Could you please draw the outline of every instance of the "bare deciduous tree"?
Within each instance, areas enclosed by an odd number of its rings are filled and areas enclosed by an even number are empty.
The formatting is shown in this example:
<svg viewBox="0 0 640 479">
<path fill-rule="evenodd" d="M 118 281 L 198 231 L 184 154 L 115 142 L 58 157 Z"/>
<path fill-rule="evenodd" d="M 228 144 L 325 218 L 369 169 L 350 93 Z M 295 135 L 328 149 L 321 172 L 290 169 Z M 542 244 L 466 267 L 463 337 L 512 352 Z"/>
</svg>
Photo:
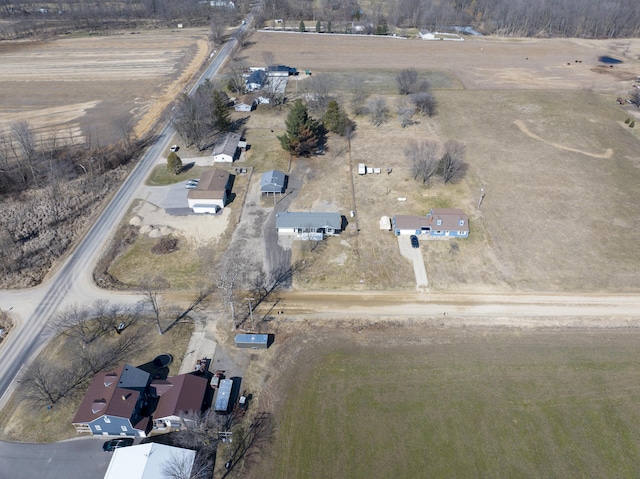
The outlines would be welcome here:
<svg viewBox="0 0 640 479">
<path fill-rule="evenodd" d="M 332 90 L 335 84 L 335 80 L 333 76 L 329 74 L 317 74 L 306 80 L 305 93 L 306 102 L 310 109 L 316 114 L 320 116 L 323 116 L 332 97 Z"/>
<path fill-rule="evenodd" d="M 415 112 L 415 108 L 404 106 L 406 105 L 402 105 L 398 107 L 398 119 L 402 127 L 405 128 L 413 124 L 413 116 Z"/>
<path fill-rule="evenodd" d="M 382 97 L 377 97 L 372 99 L 367 102 L 367 110 L 371 122 L 374 126 L 378 127 L 387 121 L 389 116 L 389 109 L 386 100 Z"/>
<path fill-rule="evenodd" d="M 153 278 L 146 278 L 141 281 L 142 295 L 142 301 L 151 309 L 158 332 L 161 336 L 165 332 L 161 323 L 161 309 L 158 296 L 160 290 L 168 288 L 169 284 L 162 276 L 157 276 Z"/>
<path fill-rule="evenodd" d="M 454 182 L 460 179 L 466 172 L 468 166 L 464 161 L 465 145 L 461 142 L 457 140 L 447 140 L 444 145 L 444 153 L 441 159 L 439 168 L 443 178 L 445 185 L 450 182 Z"/>
<path fill-rule="evenodd" d="M 368 96 L 368 93 L 366 89 L 366 84 L 364 75 L 357 73 L 349 76 L 348 81 L 348 86 L 350 94 L 350 105 L 354 115 L 362 115 L 366 113 L 366 100 Z"/>
<path fill-rule="evenodd" d="M 83 383 L 87 376 L 86 371 L 79 367 L 73 367 L 67 364 L 63 365 L 43 360 L 38 358 L 28 368 L 22 380 L 25 391 L 25 398 L 29 401 L 39 406 L 52 405 L 69 396 L 79 385 Z"/>
<path fill-rule="evenodd" d="M 275 56 L 273 52 L 269 51 L 264 51 L 261 53 L 265 68 L 267 68 L 267 69 L 275 64 Z"/>
<path fill-rule="evenodd" d="M 244 73 L 247 68 L 246 64 L 243 61 L 235 60 L 226 70 L 225 76 L 227 88 L 232 92 L 238 94 L 244 93 L 246 85 Z"/>
<path fill-rule="evenodd" d="M 410 95 L 410 100 L 415 106 L 415 110 L 423 116 L 433 116 L 436 112 L 437 103 L 435 99 L 431 93 L 425 92 L 418 92 Z"/>
<path fill-rule="evenodd" d="M 411 171 L 414 178 L 422 180 L 425 184 L 429 185 L 431 179 L 438 169 L 440 162 L 439 156 L 438 156 L 440 148 L 436 140 L 425 140 L 420 142 L 416 141 L 410 142 L 405 149 L 405 156 L 411 163 Z"/>
<path fill-rule="evenodd" d="M 36 139 L 31 127 L 27 121 L 23 120 L 19 120 L 12 123 L 10 127 L 14 139 L 18 147 L 18 151 L 14 150 L 16 160 L 19 161 L 23 160 L 27 162 L 30 171 L 35 185 L 39 186 L 38 176 L 36 172 L 36 162 L 37 156 Z"/>
</svg>

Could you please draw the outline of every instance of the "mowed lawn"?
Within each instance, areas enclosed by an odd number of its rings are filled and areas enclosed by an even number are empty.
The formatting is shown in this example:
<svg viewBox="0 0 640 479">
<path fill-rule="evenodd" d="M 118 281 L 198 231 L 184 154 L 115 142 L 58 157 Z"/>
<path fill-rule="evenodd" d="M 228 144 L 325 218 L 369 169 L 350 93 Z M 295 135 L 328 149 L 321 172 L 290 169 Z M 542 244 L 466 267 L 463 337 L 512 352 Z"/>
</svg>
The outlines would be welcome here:
<svg viewBox="0 0 640 479">
<path fill-rule="evenodd" d="M 419 345 L 411 338 L 406 346 L 347 347 L 329 352 L 305 351 L 304 367 L 299 367 L 282 415 L 277 418 L 278 429 L 272 459 L 273 470 L 264 478 L 358 478 L 483 477 L 492 478 L 639 477 L 640 409 L 638 398 L 640 379 L 640 357 L 637 353 L 638 332 L 539 332 L 522 336 L 513 332 L 478 333 L 450 332 L 444 340 L 423 339 Z"/>
</svg>

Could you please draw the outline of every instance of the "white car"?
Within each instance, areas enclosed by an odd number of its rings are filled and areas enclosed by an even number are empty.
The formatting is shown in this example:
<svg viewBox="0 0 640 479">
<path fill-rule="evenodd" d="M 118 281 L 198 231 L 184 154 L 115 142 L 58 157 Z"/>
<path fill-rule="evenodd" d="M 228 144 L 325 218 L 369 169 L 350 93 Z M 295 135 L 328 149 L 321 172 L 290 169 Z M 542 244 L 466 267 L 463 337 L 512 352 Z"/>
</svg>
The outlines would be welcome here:
<svg viewBox="0 0 640 479">
<path fill-rule="evenodd" d="M 179 146 L 177 145 L 173 145 L 170 147 L 170 151 L 173 152 L 177 152 L 179 150 Z"/>
</svg>

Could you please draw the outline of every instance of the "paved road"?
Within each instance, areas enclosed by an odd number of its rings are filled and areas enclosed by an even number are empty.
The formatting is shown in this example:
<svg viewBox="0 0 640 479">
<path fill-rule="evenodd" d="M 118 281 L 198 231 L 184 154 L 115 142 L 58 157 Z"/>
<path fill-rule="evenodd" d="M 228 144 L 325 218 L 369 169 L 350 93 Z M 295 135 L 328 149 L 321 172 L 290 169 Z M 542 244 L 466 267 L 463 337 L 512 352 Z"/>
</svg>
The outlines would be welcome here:
<svg viewBox="0 0 640 479">
<path fill-rule="evenodd" d="M 4 406 L 12 390 L 12 382 L 28 359 L 34 357 L 38 350 L 46 341 L 47 337 L 44 333 L 47 322 L 61 307 L 76 303 L 82 303 L 96 299 L 109 298 L 113 299 L 114 295 L 100 290 L 94 286 L 91 276 L 93 268 L 102 249 L 155 164 L 162 155 L 175 132 L 168 122 L 152 146 L 147 151 L 111 201 L 96 220 L 93 226 L 57 272 L 41 286 L 25 291 L 0 291 L 0 307 L 4 309 L 15 308 L 11 311 L 16 317 L 18 323 L 0 350 L 0 409 Z M 236 37 L 232 37 L 222 48 L 192 89 L 190 95 L 206 80 L 215 76 L 234 49 L 237 43 Z M 122 295 L 118 300 L 125 301 L 137 301 L 136 296 Z M 249 25 L 241 25 L 237 31 L 242 31 Z"/>
<path fill-rule="evenodd" d="M 112 454 L 103 452 L 102 448 L 105 438 L 85 438 L 52 444 L 25 444 L 0 442 L 0 479 L 102 479 L 107 469 Z"/>
</svg>

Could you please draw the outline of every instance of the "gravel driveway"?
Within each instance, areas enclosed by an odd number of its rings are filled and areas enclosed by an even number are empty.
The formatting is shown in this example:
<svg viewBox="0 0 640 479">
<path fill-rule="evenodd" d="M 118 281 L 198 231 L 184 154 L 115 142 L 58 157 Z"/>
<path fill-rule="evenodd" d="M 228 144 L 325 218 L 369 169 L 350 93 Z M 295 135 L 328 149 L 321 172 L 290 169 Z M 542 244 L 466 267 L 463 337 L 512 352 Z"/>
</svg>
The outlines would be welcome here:
<svg viewBox="0 0 640 479">
<path fill-rule="evenodd" d="M 416 282 L 416 291 L 425 291 L 428 286 L 428 281 L 424 259 L 421 248 L 412 248 L 410 241 L 410 236 L 406 235 L 399 235 L 398 240 L 399 248 L 401 255 L 409 259 L 413 265 Z"/>
</svg>

